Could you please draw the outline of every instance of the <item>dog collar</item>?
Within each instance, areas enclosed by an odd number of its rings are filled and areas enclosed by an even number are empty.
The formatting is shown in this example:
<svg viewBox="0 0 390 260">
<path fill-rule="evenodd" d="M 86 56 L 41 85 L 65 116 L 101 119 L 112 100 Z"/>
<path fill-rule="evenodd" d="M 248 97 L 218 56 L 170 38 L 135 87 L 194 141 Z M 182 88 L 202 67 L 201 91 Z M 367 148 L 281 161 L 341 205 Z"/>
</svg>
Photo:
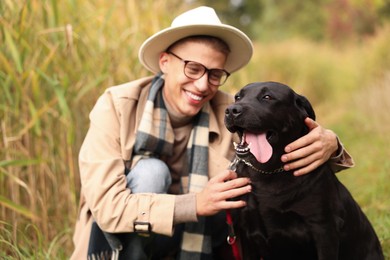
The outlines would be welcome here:
<svg viewBox="0 0 390 260">
<path fill-rule="evenodd" d="M 244 159 L 240 158 L 236 155 L 236 156 L 232 163 L 230 164 L 229 169 L 235 171 L 236 169 L 237 164 L 240 162 L 242 162 L 252 169 L 259 173 L 264 174 L 268 174 L 268 175 L 282 172 L 284 171 L 283 167 L 281 167 L 272 171 L 265 171 L 257 168 L 252 164 L 248 161 Z"/>
</svg>

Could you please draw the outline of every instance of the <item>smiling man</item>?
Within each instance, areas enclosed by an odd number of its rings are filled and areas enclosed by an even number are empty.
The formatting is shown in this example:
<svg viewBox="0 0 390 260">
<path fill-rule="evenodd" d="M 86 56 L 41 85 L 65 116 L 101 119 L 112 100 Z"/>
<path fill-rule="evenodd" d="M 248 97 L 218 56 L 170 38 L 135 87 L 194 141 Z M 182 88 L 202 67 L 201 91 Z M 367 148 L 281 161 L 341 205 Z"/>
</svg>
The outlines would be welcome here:
<svg viewBox="0 0 390 260">
<path fill-rule="evenodd" d="M 221 23 L 214 10 L 208 7 L 199 7 L 184 13 L 175 18 L 170 27 L 156 33 L 145 41 L 139 50 L 139 58 L 144 67 L 156 75 L 109 88 L 100 97 L 90 114 L 90 127 L 80 151 L 79 159 L 81 183 L 80 209 L 74 236 L 75 249 L 71 259 L 116 259 L 161 259 L 171 257 L 175 259 L 228 259 L 232 257 L 230 248 L 226 241 L 227 231 L 224 210 L 246 206 L 245 202 L 229 199 L 251 192 L 251 186 L 248 178 L 237 178 L 236 173 L 227 169 L 234 156 L 233 140 L 238 139 L 224 127 L 225 108 L 234 100 L 230 95 L 219 90 L 231 73 L 245 66 L 252 56 L 252 43 L 244 33 L 234 27 Z M 299 167 L 300 174 L 307 173 L 309 169 L 326 161 L 339 150 L 339 154 L 333 160 L 341 167 L 346 166 L 345 159 L 346 153 L 338 143 L 335 134 L 312 121 L 307 123 L 312 131 L 298 142 L 290 145 L 283 160 L 295 162 L 285 165 L 291 169 Z"/>
</svg>

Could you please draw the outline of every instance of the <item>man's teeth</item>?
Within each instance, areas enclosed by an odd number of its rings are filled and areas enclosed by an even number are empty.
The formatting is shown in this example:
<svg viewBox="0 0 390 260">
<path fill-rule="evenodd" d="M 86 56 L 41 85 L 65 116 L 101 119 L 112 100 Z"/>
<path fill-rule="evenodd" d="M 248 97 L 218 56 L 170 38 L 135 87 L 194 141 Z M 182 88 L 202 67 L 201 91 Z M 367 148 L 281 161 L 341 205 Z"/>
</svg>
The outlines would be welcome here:
<svg viewBox="0 0 390 260">
<path fill-rule="evenodd" d="M 186 94 L 191 98 L 195 100 L 200 101 L 204 98 L 201 96 L 196 95 L 188 91 L 186 91 Z"/>
</svg>

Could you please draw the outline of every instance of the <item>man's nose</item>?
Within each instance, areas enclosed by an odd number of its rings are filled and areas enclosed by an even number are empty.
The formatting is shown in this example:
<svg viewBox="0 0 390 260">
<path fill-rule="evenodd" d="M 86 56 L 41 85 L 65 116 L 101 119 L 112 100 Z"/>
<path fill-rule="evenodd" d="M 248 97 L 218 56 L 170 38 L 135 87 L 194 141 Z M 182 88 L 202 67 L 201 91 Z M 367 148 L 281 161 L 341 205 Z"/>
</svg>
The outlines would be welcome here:
<svg viewBox="0 0 390 260">
<path fill-rule="evenodd" d="M 205 73 L 202 77 L 196 80 L 195 79 L 195 84 L 196 88 L 200 91 L 205 91 L 209 88 L 208 77 L 208 73 Z"/>
</svg>

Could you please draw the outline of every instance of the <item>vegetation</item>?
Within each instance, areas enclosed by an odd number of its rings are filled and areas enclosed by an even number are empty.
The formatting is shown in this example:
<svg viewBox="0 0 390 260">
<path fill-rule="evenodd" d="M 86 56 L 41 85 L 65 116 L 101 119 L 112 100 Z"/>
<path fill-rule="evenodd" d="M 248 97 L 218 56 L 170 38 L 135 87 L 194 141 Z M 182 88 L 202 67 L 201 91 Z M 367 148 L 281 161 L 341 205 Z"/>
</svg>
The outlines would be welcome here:
<svg viewBox="0 0 390 260">
<path fill-rule="evenodd" d="M 97 98 L 106 87 L 128 81 L 149 74 L 138 62 L 137 55 L 138 48 L 144 39 L 161 28 L 168 26 L 173 16 L 198 3 L 194 1 L 136 0 L 123 1 L 85 0 L 36 0 L 22 1 L 2 0 L 0 7 L 0 259 L 67 259 L 72 251 L 72 235 L 76 218 L 80 185 L 78 173 L 77 154 L 88 127 L 88 114 Z M 378 17 L 379 10 L 386 15 L 386 6 L 380 1 L 371 1 L 379 4 L 372 9 L 374 29 L 366 31 L 352 30 L 353 33 L 331 37 L 318 37 L 318 35 L 330 35 L 321 22 L 309 36 L 304 34 L 298 25 L 293 28 L 285 27 L 281 19 L 279 28 L 274 24 L 269 32 L 260 26 L 276 20 L 263 5 L 263 14 L 252 22 L 251 32 L 255 40 L 255 53 L 252 61 L 245 69 L 233 75 L 222 89 L 233 93 L 245 84 L 254 81 L 281 81 L 293 87 L 298 92 L 308 97 L 315 106 L 319 123 L 336 132 L 356 161 L 356 168 L 337 174 L 360 204 L 377 231 L 386 255 L 390 260 L 390 203 L 389 184 L 390 170 L 388 138 L 390 131 L 390 28 L 384 16 Z M 288 14 L 286 4 L 276 8 L 276 14 Z M 257 28 L 261 28 L 261 35 L 255 35 Z M 306 28 L 312 30 L 311 23 L 306 24 Z M 332 18 L 328 17 L 325 24 L 329 24 Z M 283 31 L 283 37 L 275 33 Z"/>
</svg>

